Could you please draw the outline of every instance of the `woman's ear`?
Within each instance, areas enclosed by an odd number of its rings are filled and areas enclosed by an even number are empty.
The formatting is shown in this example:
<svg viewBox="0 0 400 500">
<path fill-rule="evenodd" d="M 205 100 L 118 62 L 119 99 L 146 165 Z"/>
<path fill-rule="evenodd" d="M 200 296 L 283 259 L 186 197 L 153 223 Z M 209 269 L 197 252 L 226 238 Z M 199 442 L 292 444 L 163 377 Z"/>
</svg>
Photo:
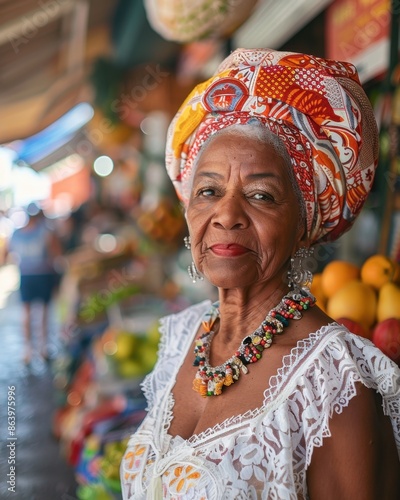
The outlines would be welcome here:
<svg viewBox="0 0 400 500">
<path fill-rule="evenodd" d="M 181 211 L 186 221 L 187 221 L 187 206 L 182 202 L 179 203 L 180 209 Z"/>
<path fill-rule="evenodd" d="M 296 251 L 300 248 L 304 247 L 309 248 L 311 245 L 310 239 L 308 233 L 306 225 L 306 222 L 302 222 L 304 223 L 299 223 L 298 232 L 297 231 L 298 238 L 296 246 Z"/>
</svg>

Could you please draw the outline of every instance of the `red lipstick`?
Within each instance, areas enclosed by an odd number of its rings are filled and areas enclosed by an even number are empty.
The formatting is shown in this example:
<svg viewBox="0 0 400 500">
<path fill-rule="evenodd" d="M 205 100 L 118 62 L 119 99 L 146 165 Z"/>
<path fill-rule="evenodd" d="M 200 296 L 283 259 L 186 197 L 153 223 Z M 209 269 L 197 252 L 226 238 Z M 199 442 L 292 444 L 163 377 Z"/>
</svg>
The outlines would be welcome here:
<svg viewBox="0 0 400 500">
<path fill-rule="evenodd" d="M 247 248 L 237 244 L 216 244 L 211 247 L 212 252 L 217 255 L 220 256 L 229 257 L 233 257 L 242 255 L 248 252 L 249 251 Z"/>
</svg>

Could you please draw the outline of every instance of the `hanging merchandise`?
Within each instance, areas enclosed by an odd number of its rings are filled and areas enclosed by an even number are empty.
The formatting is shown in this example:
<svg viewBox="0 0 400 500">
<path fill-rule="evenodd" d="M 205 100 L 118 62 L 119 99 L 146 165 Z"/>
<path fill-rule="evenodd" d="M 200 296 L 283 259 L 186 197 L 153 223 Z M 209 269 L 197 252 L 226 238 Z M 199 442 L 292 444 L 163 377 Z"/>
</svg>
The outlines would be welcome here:
<svg viewBox="0 0 400 500">
<path fill-rule="evenodd" d="M 194 0 L 190 2 L 183 0 L 145 0 L 144 4 L 146 9 L 149 22 L 155 31 L 162 35 L 165 39 L 177 42 L 184 43 L 210 38 L 227 37 L 235 31 L 250 15 L 258 0 L 219 0 L 215 1 L 205 0 Z"/>
</svg>

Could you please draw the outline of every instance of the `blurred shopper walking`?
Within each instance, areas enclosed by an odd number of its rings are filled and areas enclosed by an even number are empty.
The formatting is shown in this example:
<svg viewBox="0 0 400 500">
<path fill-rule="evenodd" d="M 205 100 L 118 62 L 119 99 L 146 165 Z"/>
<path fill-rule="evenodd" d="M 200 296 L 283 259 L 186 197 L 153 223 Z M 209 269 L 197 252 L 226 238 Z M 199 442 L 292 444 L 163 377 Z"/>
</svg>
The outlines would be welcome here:
<svg viewBox="0 0 400 500">
<path fill-rule="evenodd" d="M 23 306 L 24 316 L 23 321 L 25 344 L 24 360 L 27 365 L 31 361 L 33 350 L 33 330 L 32 305 L 36 302 L 40 303 L 42 312 L 41 320 L 37 323 L 40 331 L 36 333 L 41 357 L 48 359 L 48 347 L 47 343 L 49 319 L 49 305 L 58 283 L 58 274 L 55 270 L 55 260 L 61 253 L 61 245 L 54 232 L 49 229 L 46 223 L 42 212 L 36 204 L 30 204 L 27 209 L 28 221 L 25 226 L 14 231 L 9 243 L 9 251 L 11 258 L 17 264 L 20 275 L 20 295 Z"/>
</svg>

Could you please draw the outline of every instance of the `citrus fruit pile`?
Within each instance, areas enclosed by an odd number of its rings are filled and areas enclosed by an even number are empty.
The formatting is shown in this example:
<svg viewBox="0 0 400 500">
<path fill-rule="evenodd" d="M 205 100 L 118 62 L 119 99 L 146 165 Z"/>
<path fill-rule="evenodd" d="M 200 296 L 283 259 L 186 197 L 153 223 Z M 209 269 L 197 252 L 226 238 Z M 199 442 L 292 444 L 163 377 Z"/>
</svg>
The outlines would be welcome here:
<svg viewBox="0 0 400 500">
<path fill-rule="evenodd" d="M 315 274 L 311 289 L 317 300 L 317 305 L 336 321 L 345 325 L 351 332 L 370 339 L 395 362 L 400 363 L 400 264 L 386 255 L 376 254 L 370 257 L 360 266 L 344 260 L 334 260 L 327 264 L 321 273 Z"/>
</svg>

